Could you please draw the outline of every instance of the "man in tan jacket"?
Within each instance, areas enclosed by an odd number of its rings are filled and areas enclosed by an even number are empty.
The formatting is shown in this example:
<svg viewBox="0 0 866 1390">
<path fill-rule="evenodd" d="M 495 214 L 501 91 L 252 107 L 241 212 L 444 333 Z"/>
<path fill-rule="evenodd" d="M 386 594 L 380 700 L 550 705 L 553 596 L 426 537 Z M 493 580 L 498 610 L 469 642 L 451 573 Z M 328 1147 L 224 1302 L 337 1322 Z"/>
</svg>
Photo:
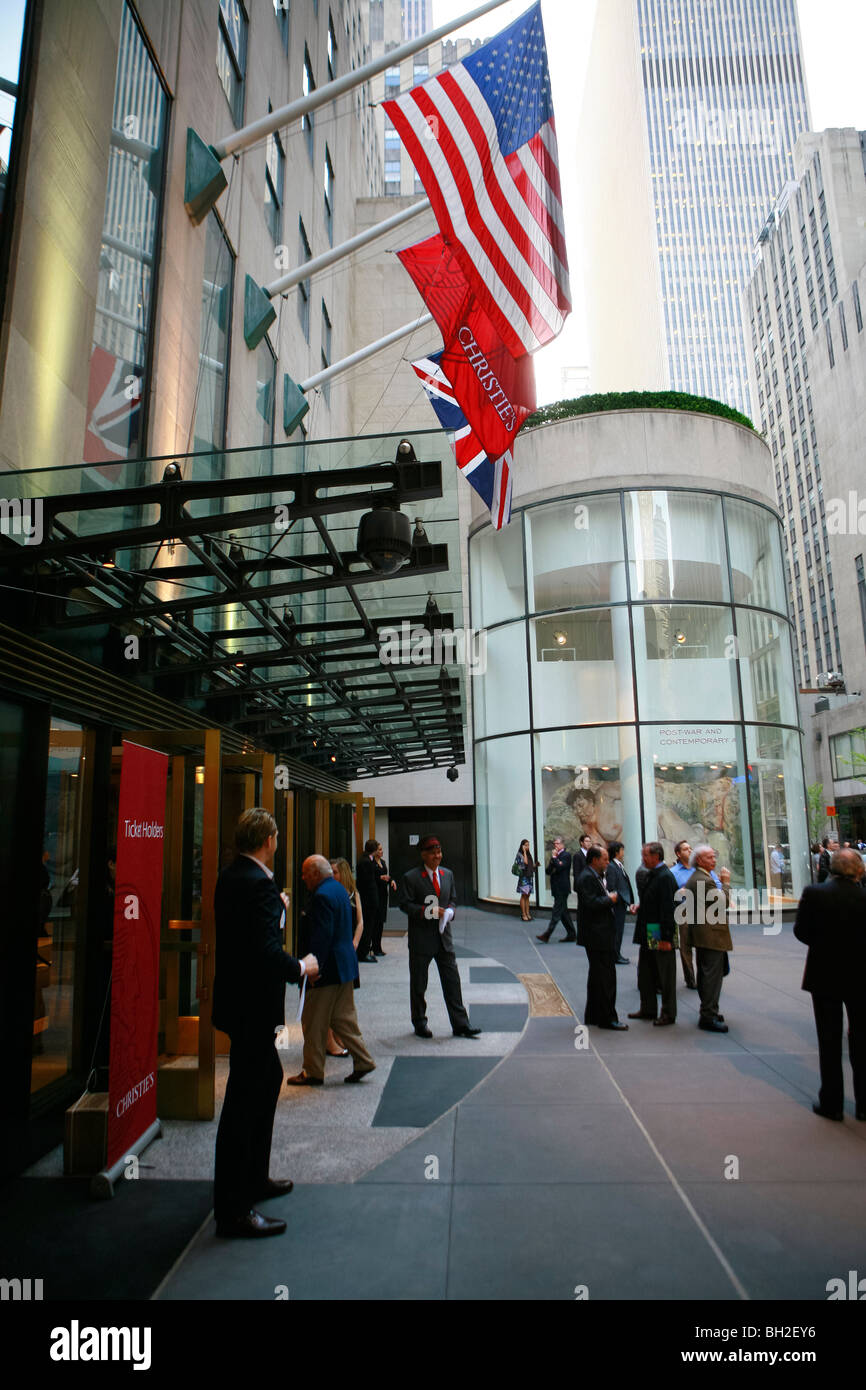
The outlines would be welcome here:
<svg viewBox="0 0 866 1390">
<path fill-rule="evenodd" d="M 726 952 L 733 949 L 727 916 L 729 897 L 730 871 L 724 868 L 720 875 L 722 887 L 717 886 L 712 876 L 717 857 L 711 846 L 704 844 L 693 848 L 690 860 L 694 872 L 678 894 L 677 921 L 682 915 L 688 924 L 690 938 L 696 951 L 697 983 L 700 1000 L 699 1028 L 708 1031 L 724 1033 L 729 1029 L 719 1011 L 719 1002 L 726 961 Z"/>
</svg>

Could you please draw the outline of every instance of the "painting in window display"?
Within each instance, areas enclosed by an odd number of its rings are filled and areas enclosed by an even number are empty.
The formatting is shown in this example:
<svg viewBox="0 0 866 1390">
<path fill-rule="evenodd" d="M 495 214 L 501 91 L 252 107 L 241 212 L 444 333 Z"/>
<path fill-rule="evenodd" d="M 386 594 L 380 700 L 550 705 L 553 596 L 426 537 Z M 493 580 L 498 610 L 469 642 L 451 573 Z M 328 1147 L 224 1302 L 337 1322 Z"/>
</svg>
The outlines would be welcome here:
<svg viewBox="0 0 866 1390">
<path fill-rule="evenodd" d="M 646 834 L 662 842 L 667 863 L 674 859 L 674 844 L 686 839 L 692 844 L 707 843 L 716 851 L 718 864 L 730 868 L 732 886 L 752 887 L 751 855 L 748 840 L 748 800 L 738 731 L 722 726 L 677 725 L 644 728 L 644 789 Z"/>
</svg>

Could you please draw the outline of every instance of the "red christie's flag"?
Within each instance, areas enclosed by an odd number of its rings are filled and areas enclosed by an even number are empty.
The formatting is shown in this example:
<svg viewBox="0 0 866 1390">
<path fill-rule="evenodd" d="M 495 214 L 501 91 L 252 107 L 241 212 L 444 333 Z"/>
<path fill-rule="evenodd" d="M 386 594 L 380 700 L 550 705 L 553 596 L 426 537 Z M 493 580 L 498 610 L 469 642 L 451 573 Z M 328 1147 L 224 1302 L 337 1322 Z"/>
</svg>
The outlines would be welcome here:
<svg viewBox="0 0 866 1390">
<path fill-rule="evenodd" d="M 112 974 L 107 1167 L 113 1167 L 156 1120 L 156 1076 L 157 1068 L 159 947 L 162 892 L 165 814 L 168 756 L 124 740 L 121 768 L 117 836 Z"/>
<path fill-rule="evenodd" d="M 484 452 L 496 460 L 510 449 L 521 424 L 536 409 L 534 371 L 531 358 L 526 354 L 515 360 L 502 341 L 468 285 L 457 258 L 437 233 L 426 240 L 397 253 L 441 331 L 445 346 L 439 362 L 452 388 L 454 397 Z"/>
</svg>

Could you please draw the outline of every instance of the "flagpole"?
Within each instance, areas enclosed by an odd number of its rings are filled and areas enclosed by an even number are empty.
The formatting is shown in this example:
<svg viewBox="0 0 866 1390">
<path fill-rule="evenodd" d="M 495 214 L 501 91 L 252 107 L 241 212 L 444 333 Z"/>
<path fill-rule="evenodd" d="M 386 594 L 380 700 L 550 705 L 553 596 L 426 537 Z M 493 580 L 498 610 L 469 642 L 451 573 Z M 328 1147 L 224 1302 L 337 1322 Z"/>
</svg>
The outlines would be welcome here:
<svg viewBox="0 0 866 1390">
<path fill-rule="evenodd" d="M 433 321 L 433 314 L 427 313 L 410 322 L 322 370 L 298 385 L 298 391 L 305 393 L 331 380 L 337 375 L 362 362 L 382 350 L 404 338 L 411 336 L 416 330 L 425 326 Z"/>
<path fill-rule="evenodd" d="M 324 253 L 303 263 L 262 288 L 265 295 L 270 299 L 282 293 L 315 274 L 418 216 L 430 208 L 430 200 L 426 198 L 399 212 Z"/>
<path fill-rule="evenodd" d="M 389 68 L 427 47 L 441 38 L 501 6 L 506 0 L 486 0 L 486 2 L 469 12 L 391 50 L 381 57 L 347 73 L 331 82 L 247 125 L 215 142 L 212 148 L 219 161 L 246 148 L 260 139 L 310 113 Z"/>
</svg>

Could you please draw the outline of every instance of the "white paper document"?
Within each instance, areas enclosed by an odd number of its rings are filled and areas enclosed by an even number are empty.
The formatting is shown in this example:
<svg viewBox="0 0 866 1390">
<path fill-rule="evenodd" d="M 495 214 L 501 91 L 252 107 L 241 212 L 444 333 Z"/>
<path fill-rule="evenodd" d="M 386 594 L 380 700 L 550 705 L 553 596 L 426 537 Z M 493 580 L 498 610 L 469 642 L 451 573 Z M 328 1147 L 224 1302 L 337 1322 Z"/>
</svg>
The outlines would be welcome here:
<svg viewBox="0 0 866 1390">
<path fill-rule="evenodd" d="M 440 920 L 439 930 L 442 934 L 450 922 L 454 917 L 454 908 L 448 907 L 445 911 L 443 916 Z"/>
</svg>

